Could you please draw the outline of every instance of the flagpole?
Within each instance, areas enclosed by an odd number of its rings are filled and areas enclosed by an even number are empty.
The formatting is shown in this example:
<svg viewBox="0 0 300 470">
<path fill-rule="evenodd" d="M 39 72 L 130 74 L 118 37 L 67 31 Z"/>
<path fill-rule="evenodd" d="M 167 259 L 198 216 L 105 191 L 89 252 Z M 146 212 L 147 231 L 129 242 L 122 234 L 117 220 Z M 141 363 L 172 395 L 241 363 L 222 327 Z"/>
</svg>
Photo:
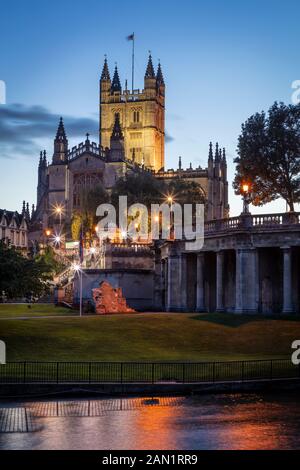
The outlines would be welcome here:
<svg viewBox="0 0 300 470">
<path fill-rule="evenodd" d="M 135 35 L 133 32 L 133 39 L 132 44 L 133 42 L 132 53 L 132 95 L 134 92 L 134 69 L 135 53 Z"/>
</svg>

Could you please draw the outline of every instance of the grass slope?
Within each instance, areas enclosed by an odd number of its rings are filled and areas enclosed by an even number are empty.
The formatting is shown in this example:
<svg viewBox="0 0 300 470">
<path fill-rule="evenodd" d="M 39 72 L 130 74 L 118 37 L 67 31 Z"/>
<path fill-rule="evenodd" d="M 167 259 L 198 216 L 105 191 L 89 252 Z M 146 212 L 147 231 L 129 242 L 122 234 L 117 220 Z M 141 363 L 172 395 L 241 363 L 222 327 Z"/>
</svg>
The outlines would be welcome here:
<svg viewBox="0 0 300 470">
<path fill-rule="evenodd" d="M 61 307 L 56 307 L 51 304 L 0 304 L 0 318 L 12 318 L 25 317 L 54 316 L 71 316 L 78 315 L 78 312 L 76 311 Z"/>
<path fill-rule="evenodd" d="M 20 360 L 87 361 L 190 361 L 252 359 L 289 356 L 291 352 L 291 343 L 296 339 L 300 339 L 300 321 L 293 317 L 281 319 L 223 314 L 142 314 L 81 318 L 35 318 L 24 320 L 0 320 L 0 338 L 6 342 L 8 361 Z"/>
</svg>

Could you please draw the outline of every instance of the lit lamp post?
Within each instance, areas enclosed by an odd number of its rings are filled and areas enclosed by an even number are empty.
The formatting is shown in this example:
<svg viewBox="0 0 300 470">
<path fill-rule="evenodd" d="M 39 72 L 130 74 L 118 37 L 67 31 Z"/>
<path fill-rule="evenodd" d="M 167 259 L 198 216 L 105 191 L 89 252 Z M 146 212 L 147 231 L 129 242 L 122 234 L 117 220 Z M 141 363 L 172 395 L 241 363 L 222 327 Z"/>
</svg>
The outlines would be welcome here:
<svg viewBox="0 0 300 470">
<path fill-rule="evenodd" d="M 48 246 L 49 241 L 49 237 L 50 237 L 52 232 L 51 231 L 50 229 L 46 229 L 44 233 L 45 233 L 46 237 L 46 241 L 44 238 L 44 245 Z M 44 247 L 45 249 L 45 246 Z"/>
<path fill-rule="evenodd" d="M 250 200 L 250 187 L 249 183 L 243 183 L 242 186 L 243 204 L 243 214 L 250 214 L 249 208 Z"/>
<path fill-rule="evenodd" d="M 173 204 L 174 200 L 172 196 L 170 194 L 167 198 L 167 201 L 169 205 L 170 209 L 170 229 L 169 227 L 170 233 L 170 239 L 173 239 L 174 231 L 174 225 L 173 208 Z"/>
<path fill-rule="evenodd" d="M 62 217 L 62 207 L 58 206 L 55 211 L 56 211 L 56 214 L 59 215 L 60 225 L 61 227 Z"/>
<path fill-rule="evenodd" d="M 82 274 L 82 269 L 80 264 L 75 263 L 72 267 L 76 275 L 77 274 L 78 274 L 80 283 L 79 303 L 80 309 L 80 317 L 82 317 L 82 305 L 83 291 Z"/>
</svg>

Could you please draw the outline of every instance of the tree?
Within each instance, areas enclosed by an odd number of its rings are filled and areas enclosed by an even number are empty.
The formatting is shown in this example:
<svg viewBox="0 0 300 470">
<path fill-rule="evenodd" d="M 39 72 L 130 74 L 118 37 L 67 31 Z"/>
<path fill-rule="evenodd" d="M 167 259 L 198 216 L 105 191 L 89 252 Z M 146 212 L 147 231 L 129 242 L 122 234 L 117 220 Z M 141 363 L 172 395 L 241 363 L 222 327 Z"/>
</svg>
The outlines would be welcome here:
<svg viewBox="0 0 300 470">
<path fill-rule="evenodd" d="M 200 185 L 196 182 L 183 180 L 178 178 L 178 179 L 173 180 L 169 183 L 167 183 L 165 187 L 165 191 L 170 194 L 174 197 L 174 201 L 182 205 L 187 204 L 205 204 L 205 196 L 203 191 Z"/>
<path fill-rule="evenodd" d="M 48 290 L 48 281 L 52 279 L 54 268 L 52 265 L 47 262 L 47 257 L 41 256 L 34 259 L 29 259 L 25 257 L 14 248 L 9 248 L 0 241 L 0 295 L 4 291 L 8 298 L 26 297 L 30 295 L 39 296 Z"/>
<path fill-rule="evenodd" d="M 290 211 L 294 211 L 294 204 L 300 201 L 300 105 L 287 105 L 275 102 L 266 115 L 263 111 L 252 116 L 242 125 L 242 131 L 238 143 L 238 157 L 233 161 L 237 164 L 235 179 L 233 184 L 236 194 L 241 194 L 243 181 L 249 183 L 251 188 L 250 201 L 257 206 L 262 205 L 282 197 L 288 204 Z"/>
<path fill-rule="evenodd" d="M 152 173 L 141 172 L 139 173 L 129 174 L 124 178 L 119 179 L 112 190 L 111 199 L 112 204 L 117 208 L 119 201 L 119 196 L 128 196 L 128 206 L 137 203 L 144 204 L 150 210 L 151 204 L 162 203 L 163 201 L 163 193 L 164 189 L 163 182 L 154 177 Z"/>
<path fill-rule="evenodd" d="M 205 199 L 203 191 L 201 187 L 198 183 L 183 180 L 179 178 L 170 182 L 166 181 L 158 180 L 153 174 L 144 172 L 145 173 L 131 174 L 126 177 L 126 178 L 118 180 L 112 192 L 111 199 L 113 204 L 117 207 L 119 196 L 127 195 L 128 199 L 128 205 L 136 203 L 144 204 L 149 209 L 151 208 L 151 204 L 161 204 L 166 202 L 167 196 L 171 194 L 174 198 L 174 201 L 180 204 L 187 204 L 204 203 Z"/>
<path fill-rule="evenodd" d="M 78 240 L 80 236 L 80 232 L 82 228 L 85 236 L 89 236 L 93 233 L 93 229 L 96 223 L 96 213 L 97 207 L 101 204 L 108 202 L 109 196 L 102 185 L 98 184 L 97 186 L 88 190 L 83 190 L 80 196 L 80 201 L 81 207 L 79 211 L 74 213 L 72 220 L 71 227 L 71 231 L 73 240 Z"/>
</svg>

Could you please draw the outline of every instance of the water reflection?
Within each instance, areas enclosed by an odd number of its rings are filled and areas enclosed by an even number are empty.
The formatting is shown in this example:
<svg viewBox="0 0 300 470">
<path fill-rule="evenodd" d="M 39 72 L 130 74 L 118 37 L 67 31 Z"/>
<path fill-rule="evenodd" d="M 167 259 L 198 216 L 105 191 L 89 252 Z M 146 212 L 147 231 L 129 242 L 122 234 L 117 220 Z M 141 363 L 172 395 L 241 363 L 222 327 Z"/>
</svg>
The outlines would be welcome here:
<svg viewBox="0 0 300 470">
<path fill-rule="evenodd" d="M 250 394 L 245 396 L 240 394 L 202 396 L 183 398 L 153 399 L 124 399 L 46 402 L 23 403 L 38 425 L 38 432 L 0 434 L 0 448 L 5 449 L 182 449 L 296 449 L 300 447 L 300 404 L 297 394 L 291 393 L 279 396 Z M 10 407 L 17 405 L 9 403 L 1 406 Z"/>
</svg>

